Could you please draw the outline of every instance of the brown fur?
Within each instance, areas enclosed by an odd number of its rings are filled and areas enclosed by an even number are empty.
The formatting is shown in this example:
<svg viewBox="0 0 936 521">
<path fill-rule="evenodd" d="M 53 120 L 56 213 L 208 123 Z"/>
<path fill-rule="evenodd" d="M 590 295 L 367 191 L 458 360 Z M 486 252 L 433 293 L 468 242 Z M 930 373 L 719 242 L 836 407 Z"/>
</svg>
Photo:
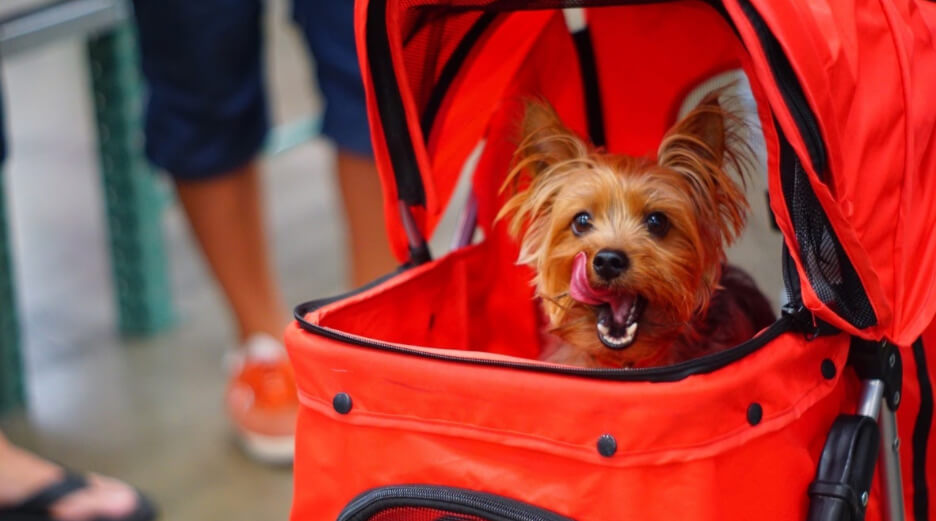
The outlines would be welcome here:
<svg viewBox="0 0 936 521">
<path fill-rule="evenodd" d="M 716 96 L 710 96 L 663 137 L 656 161 L 611 154 L 592 148 L 565 127 L 550 106 L 539 102 L 528 103 L 522 126 L 522 139 L 515 156 L 515 164 L 502 189 L 513 192 L 497 219 L 509 217 L 509 232 L 521 242 L 518 262 L 532 266 L 536 274 L 533 281 L 554 334 L 564 341 L 554 353 L 547 353 L 548 360 L 577 365 L 623 367 L 669 364 L 733 345 L 753 335 L 763 324 L 748 315 L 732 293 L 719 290 L 725 248 L 742 232 L 748 208 L 743 189 L 725 170 L 726 163 L 743 173 L 745 162 L 724 122 L 729 116 L 719 107 Z M 595 253 L 604 247 L 624 251 L 630 259 L 630 268 L 609 287 L 642 295 L 648 303 L 640 319 L 636 342 L 621 351 L 606 348 L 597 338 L 594 308 L 577 302 L 568 296 L 573 257 L 582 250 L 589 255 L 589 279 L 594 288 L 604 285 L 594 274 L 590 261 Z M 663 212 L 670 220 L 670 229 L 662 239 L 649 234 L 643 219 L 652 212 Z M 587 210 L 592 216 L 593 229 L 579 237 L 569 230 L 574 215 Z M 751 287 L 766 306 L 766 301 L 751 283 Z"/>
</svg>

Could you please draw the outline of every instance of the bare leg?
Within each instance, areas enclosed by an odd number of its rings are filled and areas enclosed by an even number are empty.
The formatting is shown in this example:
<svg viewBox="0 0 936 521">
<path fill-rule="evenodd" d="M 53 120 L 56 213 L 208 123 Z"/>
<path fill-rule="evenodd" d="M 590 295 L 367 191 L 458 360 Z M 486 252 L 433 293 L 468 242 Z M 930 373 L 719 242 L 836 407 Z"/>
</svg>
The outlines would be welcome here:
<svg viewBox="0 0 936 521">
<path fill-rule="evenodd" d="M 16 505 L 62 477 L 64 471 L 55 465 L 13 445 L 0 434 L 0 508 Z M 54 517 L 63 521 L 102 517 L 123 517 L 136 507 L 136 493 L 127 485 L 113 479 L 92 475 L 88 479 L 89 487 L 74 492 L 57 501 L 52 509 Z"/>
<path fill-rule="evenodd" d="M 176 181 L 177 192 L 202 250 L 234 313 L 237 323 L 239 337 L 242 341 L 254 333 L 266 333 L 279 339 L 289 318 L 284 308 L 271 264 L 264 224 L 260 171 L 255 161 L 235 171 L 204 181 Z"/>
<path fill-rule="evenodd" d="M 392 271 L 398 263 L 391 253 L 388 242 L 383 214 L 383 197 L 375 162 L 371 159 L 345 152 L 339 151 L 337 161 L 339 183 L 345 207 L 349 232 L 349 251 L 351 262 L 351 282 L 354 287 L 360 286 Z"/>
</svg>

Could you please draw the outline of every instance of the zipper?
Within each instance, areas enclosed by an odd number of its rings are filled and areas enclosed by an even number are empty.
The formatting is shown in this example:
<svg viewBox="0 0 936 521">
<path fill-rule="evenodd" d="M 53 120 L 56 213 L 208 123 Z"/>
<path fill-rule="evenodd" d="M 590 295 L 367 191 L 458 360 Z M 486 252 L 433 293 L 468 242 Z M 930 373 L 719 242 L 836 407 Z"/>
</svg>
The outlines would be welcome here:
<svg viewBox="0 0 936 521">
<path fill-rule="evenodd" d="M 810 338 L 838 332 L 833 328 L 819 326 L 811 313 L 803 305 L 789 306 L 783 310 L 780 318 L 758 336 L 733 348 L 665 367 L 622 369 L 553 367 L 542 363 L 497 361 L 430 353 L 354 335 L 313 324 L 305 320 L 305 314 L 322 306 L 353 294 L 351 293 L 330 299 L 307 302 L 296 307 L 294 315 L 300 326 L 308 332 L 356 346 L 443 361 L 616 381 L 635 381 L 668 382 L 681 380 L 689 376 L 711 372 L 753 353 L 783 333 L 790 331 L 801 331 Z M 782 96 L 796 123 L 804 140 L 814 168 L 821 178 L 827 169 L 826 151 L 817 120 L 810 107 L 790 63 L 778 41 L 760 15 L 748 0 L 737 0 L 757 35 Z M 643 3 L 620 1 L 577 2 L 576 6 Z M 507 10 L 524 8 L 518 5 L 509 7 Z"/>
<path fill-rule="evenodd" d="M 757 35 L 774 77 L 775 82 L 787 106 L 791 113 L 804 141 L 814 169 L 823 181 L 827 168 L 827 154 L 817 120 L 807 101 L 796 75 L 782 47 L 764 20 L 748 0 L 737 0 L 740 6 Z"/>
<path fill-rule="evenodd" d="M 386 509 L 404 507 L 421 507 L 450 512 L 456 515 L 465 515 L 482 518 L 487 521 L 572 521 L 567 518 L 546 510 L 519 502 L 514 500 L 480 492 L 454 488 L 428 485 L 411 485 L 381 487 L 361 494 L 349 503 L 338 517 L 337 521 L 368 521 Z M 451 520 L 463 519 L 452 515 Z"/>
<path fill-rule="evenodd" d="M 630 369 L 555 367 L 544 363 L 501 361 L 474 358 L 427 352 L 346 333 L 309 322 L 304 318 L 305 314 L 321 306 L 317 300 L 296 306 L 294 316 L 301 328 L 308 332 L 347 344 L 394 353 L 441 361 L 521 370 L 553 374 L 616 381 L 674 382 L 692 375 L 712 372 L 738 360 L 758 350 L 785 332 L 801 331 L 812 323 L 811 313 L 804 308 L 789 309 L 782 313 L 781 317 L 759 335 L 735 347 L 665 367 L 637 368 Z M 809 332 L 813 338 L 817 332 Z"/>
</svg>

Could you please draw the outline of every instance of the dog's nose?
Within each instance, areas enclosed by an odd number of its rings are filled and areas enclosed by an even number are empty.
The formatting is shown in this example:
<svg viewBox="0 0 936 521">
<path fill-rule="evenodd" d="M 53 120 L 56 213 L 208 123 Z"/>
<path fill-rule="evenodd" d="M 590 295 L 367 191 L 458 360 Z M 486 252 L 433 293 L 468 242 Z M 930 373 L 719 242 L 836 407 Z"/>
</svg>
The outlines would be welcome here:
<svg viewBox="0 0 936 521">
<path fill-rule="evenodd" d="M 629 267 L 629 259 L 623 251 L 603 249 L 596 253 L 593 259 L 593 266 L 596 273 L 603 279 L 610 281 L 617 277 Z"/>
</svg>

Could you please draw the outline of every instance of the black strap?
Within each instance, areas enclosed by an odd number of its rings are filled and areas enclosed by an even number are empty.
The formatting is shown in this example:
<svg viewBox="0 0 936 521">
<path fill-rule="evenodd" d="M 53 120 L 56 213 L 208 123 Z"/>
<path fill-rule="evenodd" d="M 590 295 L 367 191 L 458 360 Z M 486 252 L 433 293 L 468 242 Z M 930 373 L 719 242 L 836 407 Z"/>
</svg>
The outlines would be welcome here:
<svg viewBox="0 0 936 521">
<path fill-rule="evenodd" d="M 606 137 L 601 95 L 595 51 L 590 32 L 587 26 L 583 29 L 570 34 L 572 38 L 578 58 L 583 85 L 583 94 L 589 137 L 593 145 L 597 147 L 606 147 Z"/>
<path fill-rule="evenodd" d="M 64 497 L 69 495 L 77 491 L 87 488 L 88 484 L 86 479 L 81 475 L 68 471 L 66 471 L 62 479 L 46 487 L 35 494 L 9 510 L 22 513 L 29 512 L 43 513 L 48 512 L 52 505 Z"/>
<path fill-rule="evenodd" d="M 820 496 L 837 498 L 842 500 L 851 507 L 853 511 L 860 511 L 860 505 L 858 495 L 852 486 L 843 483 L 828 481 L 815 481 L 810 484 L 808 492 L 810 496 Z"/>
<path fill-rule="evenodd" d="M 927 474 L 927 455 L 934 413 L 934 403 L 933 386 L 930 379 L 925 350 L 921 337 L 912 345 L 912 351 L 915 362 L 920 392 L 920 405 L 912 434 L 913 508 L 915 521 L 929 521 L 929 486 Z"/>
</svg>

